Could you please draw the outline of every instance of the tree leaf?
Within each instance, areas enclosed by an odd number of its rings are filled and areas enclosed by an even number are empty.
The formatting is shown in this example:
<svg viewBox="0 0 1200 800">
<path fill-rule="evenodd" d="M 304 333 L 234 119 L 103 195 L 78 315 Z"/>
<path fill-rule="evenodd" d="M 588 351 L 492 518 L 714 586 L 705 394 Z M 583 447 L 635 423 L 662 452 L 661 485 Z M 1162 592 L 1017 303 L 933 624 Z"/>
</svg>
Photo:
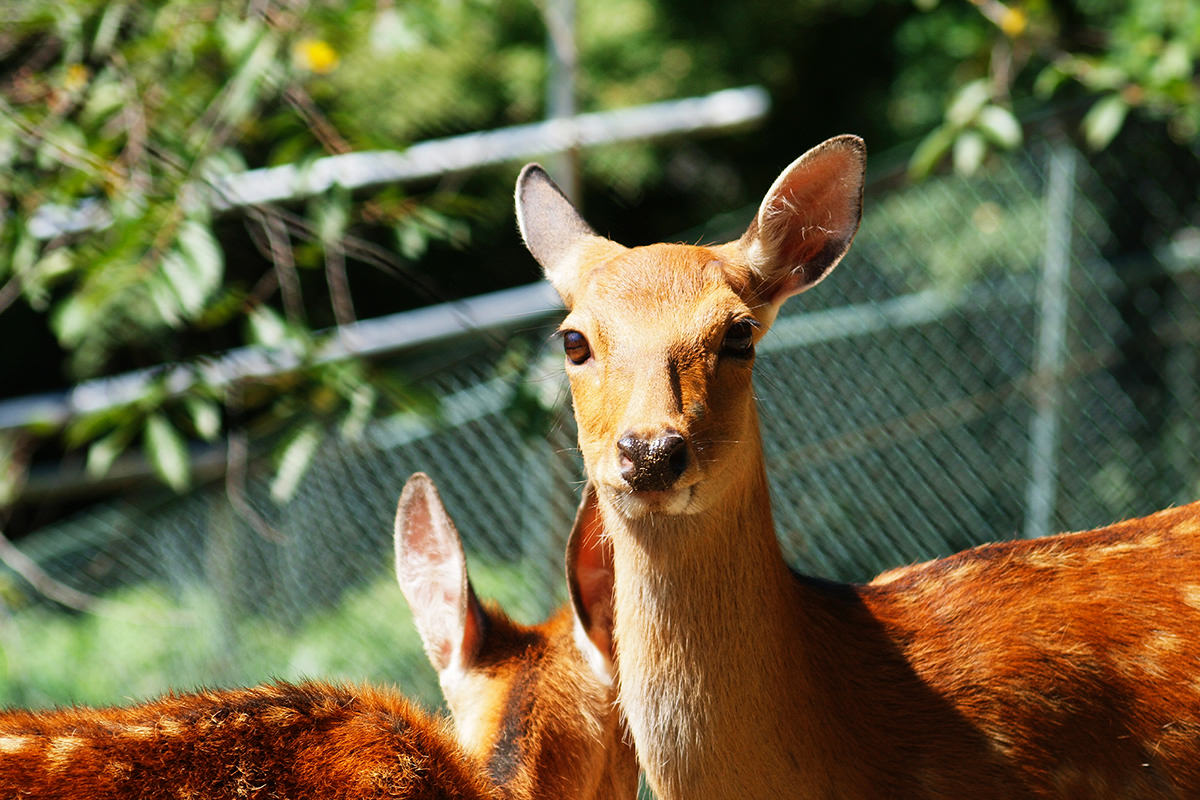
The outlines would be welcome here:
<svg viewBox="0 0 1200 800">
<path fill-rule="evenodd" d="M 168 252 L 163 258 L 161 264 L 162 273 L 167 280 L 178 299 L 180 307 L 188 317 L 194 317 L 202 311 L 207 300 L 220 285 L 224 272 L 223 254 L 207 226 L 194 220 L 188 220 L 181 224 L 176 249 Z"/>
<path fill-rule="evenodd" d="M 1101 150 L 1110 143 L 1121 129 L 1129 109 L 1128 105 L 1119 94 L 1113 93 L 1096 102 L 1083 118 L 1081 125 L 1085 140 L 1093 150 Z"/>
<path fill-rule="evenodd" d="M 315 219 L 319 237 L 322 243 L 327 245 L 342 240 L 349 223 L 350 215 L 349 193 L 334 188 L 316 201 L 312 214 Z"/>
<path fill-rule="evenodd" d="M 184 405 L 191 419 L 194 429 L 199 436 L 206 441 L 212 441 L 221 432 L 221 417 L 219 405 L 206 398 L 190 395 L 184 398 Z"/>
<path fill-rule="evenodd" d="M 276 348 L 284 346 L 289 341 L 290 337 L 286 323 L 280 315 L 268 306 L 260 305 L 253 310 L 248 316 L 250 338 L 255 343 L 268 347 Z"/>
<path fill-rule="evenodd" d="M 1186 43 L 1180 39 L 1173 39 L 1167 43 L 1150 71 L 1150 77 L 1153 82 L 1160 85 L 1175 81 L 1181 81 L 1188 80 L 1193 73 L 1193 66 L 1191 54 Z"/>
<path fill-rule="evenodd" d="M 988 105 L 981 110 L 978 117 L 978 127 L 995 145 L 1008 149 L 1013 149 L 1020 145 L 1022 138 L 1021 126 L 1014 115 L 1008 109 L 995 105 Z"/>
<path fill-rule="evenodd" d="M 321 427 L 315 423 L 309 423 L 301 428 L 285 446 L 280 456 L 278 468 L 270 489 L 271 497 L 280 504 L 291 501 L 303 477 L 309 468 L 323 436 Z"/>
<path fill-rule="evenodd" d="M 987 151 L 987 144 L 982 134 L 974 130 L 968 130 L 962 132 L 955 140 L 953 148 L 953 161 L 955 170 L 962 175 L 973 175 L 982 163 Z"/>
<path fill-rule="evenodd" d="M 24 477 L 24 460 L 17 458 L 19 443 L 18 434 L 10 432 L 0 432 L 0 508 L 10 507 L 18 499 L 20 491 L 25 482 Z"/>
<path fill-rule="evenodd" d="M 990 88 L 987 79 L 978 79 L 963 86 L 956 94 L 946 112 L 946 119 L 951 125 L 961 128 L 971 123 L 990 98 Z"/>
<path fill-rule="evenodd" d="M 74 294 L 64 299 L 52 312 L 51 326 L 63 347 L 72 348 L 80 343 L 86 334 L 94 325 L 100 315 L 99 311 L 86 295 Z"/>
<path fill-rule="evenodd" d="M 95 441 L 88 448 L 85 471 L 90 477 L 97 479 L 106 475 L 117 457 L 126 449 L 133 438 L 135 429 L 133 426 L 125 425 L 117 428 L 102 438 Z"/>
<path fill-rule="evenodd" d="M 918 180 L 927 176 L 937 165 L 953 144 L 955 137 L 953 128 L 943 125 L 935 129 L 922 140 L 915 149 L 909 161 L 908 172 L 910 179 Z"/>
<path fill-rule="evenodd" d="M 143 435 L 143 444 L 147 457 L 158 476 L 175 491 L 180 492 L 187 488 L 190 482 L 190 460 L 185 441 L 163 414 L 156 412 L 147 417 Z"/>
<path fill-rule="evenodd" d="M 180 250 L 190 262 L 205 286 L 214 287 L 220 283 L 224 269 L 223 252 L 208 226 L 194 219 L 188 219 L 181 224 L 178 240 Z"/>
<path fill-rule="evenodd" d="M 377 400 L 378 394 L 370 384 L 364 381 L 357 384 L 351 394 L 349 400 L 349 409 L 341 424 L 341 435 L 348 440 L 356 440 L 362 435 Z"/>
<path fill-rule="evenodd" d="M 96 32 L 93 38 L 90 56 L 94 59 L 107 56 L 112 49 L 122 24 L 128 4 L 124 2 L 113 2 L 107 4 L 96 28 Z"/>
<path fill-rule="evenodd" d="M 1043 69 L 1034 80 L 1033 91 L 1035 96 L 1044 99 L 1049 98 L 1068 78 L 1070 74 L 1057 64 L 1052 63 Z"/>
</svg>

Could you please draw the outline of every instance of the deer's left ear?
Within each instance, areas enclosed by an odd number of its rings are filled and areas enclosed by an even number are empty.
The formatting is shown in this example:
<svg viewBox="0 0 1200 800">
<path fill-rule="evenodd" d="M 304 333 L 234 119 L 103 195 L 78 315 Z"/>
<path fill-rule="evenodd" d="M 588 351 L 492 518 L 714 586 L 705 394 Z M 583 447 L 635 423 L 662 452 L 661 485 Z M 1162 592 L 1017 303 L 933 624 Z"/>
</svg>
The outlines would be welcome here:
<svg viewBox="0 0 1200 800">
<path fill-rule="evenodd" d="M 612 547 L 604 532 L 593 487 L 590 482 L 585 487 L 573 528 L 569 537 L 566 550 L 566 568 L 568 588 L 580 630 L 585 634 L 591 655 L 598 659 L 593 663 L 598 674 L 611 679 L 613 656 L 614 575 Z"/>
<path fill-rule="evenodd" d="M 413 613 L 413 617 L 431 664 L 441 674 L 456 674 L 472 665 L 483 638 L 485 627 L 485 614 L 468 579 L 465 555 L 459 535 L 431 479 L 423 473 L 415 473 L 408 480 L 399 499 L 394 526 L 395 568 L 397 579 Z"/>
<path fill-rule="evenodd" d="M 516 182 L 515 203 L 518 225 L 527 248 L 541 266 L 545 276 L 559 294 L 567 308 L 571 308 L 578 284 L 587 266 L 599 259 L 608 258 L 626 248 L 595 233 L 541 166 L 529 163 L 522 170 Z"/>
<path fill-rule="evenodd" d="M 781 173 L 765 196 L 753 222 L 737 243 L 753 273 L 759 297 L 776 309 L 786 298 L 812 287 L 830 273 L 847 251 L 858 228 L 861 216 L 866 154 L 864 140 L 852 134 L 830 138 L 798 158 Z"/>
</svg>

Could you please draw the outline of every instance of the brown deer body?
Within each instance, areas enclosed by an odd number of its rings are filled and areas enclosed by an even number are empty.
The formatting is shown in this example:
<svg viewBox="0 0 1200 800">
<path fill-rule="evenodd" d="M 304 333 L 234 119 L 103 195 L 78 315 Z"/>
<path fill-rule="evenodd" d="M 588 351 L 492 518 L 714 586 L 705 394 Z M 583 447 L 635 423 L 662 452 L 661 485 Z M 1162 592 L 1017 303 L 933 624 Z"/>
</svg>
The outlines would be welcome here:
<svg viewBox="0 0 1200 800">
<path fill-rule="evenodd" d="M 523 626 L 478 603 L 467 579 L 461 543 L 430 481 L 418 473 L 404 489 L 396 520 L 397 573 L 452 710 L 453 721 L 430 715 L 391 690 L 313 682 L 269 684 L 248 689 L 172 694 L 154 701 L 120 708 L 0 712 L 0 797 L 46 800 L 148 800 L 272 798 L 338 800 L 457 798 L 592 798 L 602 800 L 633 797 L 637 787 L 637 762 L 621 732 L 610 675 L 611 577 L 603 554 L 572 547 L 569 562 L 572 596 L 580 617 L 565 607 L 541 625 Z"/>
<path fill-rule="evenodd" d="M 526 167 L 517 183 L 518 220 L 526 243 L 569 309 L 562 331 L 584 463 L 596 496 L 588 529 L 604 530 L 613 547 L 619 694 L 648 783 L 663 798 L 1005 798 L 1200 797 L 1200 506 L 1191 506 L 1089 533 L 991 545 L 929 563 L 890 571 L 866 586 L 839 584 L 793 574 L 784 562 L 774 531 L 751 380 L 755 344 L 767 331 L 784 299 L 823 280 L 847 250 L 859 223 L 865 151 L 857 137 L 837 137 L 806 153 L 779 176 L 742 239 L 715 247 L 659 244 L 629 249 L 593 233 L 539 167 Z M 803 424 L 803 401 L 798 399 L 796 424 Z"/>
</svg>

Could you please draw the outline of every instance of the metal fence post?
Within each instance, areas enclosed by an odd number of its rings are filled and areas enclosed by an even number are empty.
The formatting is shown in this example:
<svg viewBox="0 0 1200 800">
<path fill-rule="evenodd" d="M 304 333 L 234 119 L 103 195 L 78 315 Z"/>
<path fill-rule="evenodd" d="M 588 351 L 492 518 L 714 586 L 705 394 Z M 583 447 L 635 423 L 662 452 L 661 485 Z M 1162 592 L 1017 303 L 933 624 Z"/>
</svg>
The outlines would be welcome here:
<svg viewBox="0 0 1200 800">
<path fill-rule="evenodd" d="M 1063 139 L 1052 145 L 1049 154 L 1049 172 L 1045 198 L 1046 234 L 1043 265 L 1038 294 L 1037 330 L 1035 335 L 1032 389 L 1033 413 L 1030 426 L 1029 473 L 1026 495 L 1025 538 L 1033 538 L 1050 534 L 1057 484 L 1057 456 L 1063 368 L 1066 352 L 1066 331 L 1076 164 L 1076 155 L 1072 146 Z"/>
<path fill-rule="evenodd" d="M 576 114 L 575 92 L 578 57 L 575 29 L 575 0 L 549 0 L 545 3 L 543 14 L 548 33 L 548 74 L 546 104 L 546 119 L 570 118 Z M 566 196 L 577 205 L 581 202 L 578 169 L 579 148 L 576 144 L 564 151 L 547 155 L 548 167 Z"/>
</svg>

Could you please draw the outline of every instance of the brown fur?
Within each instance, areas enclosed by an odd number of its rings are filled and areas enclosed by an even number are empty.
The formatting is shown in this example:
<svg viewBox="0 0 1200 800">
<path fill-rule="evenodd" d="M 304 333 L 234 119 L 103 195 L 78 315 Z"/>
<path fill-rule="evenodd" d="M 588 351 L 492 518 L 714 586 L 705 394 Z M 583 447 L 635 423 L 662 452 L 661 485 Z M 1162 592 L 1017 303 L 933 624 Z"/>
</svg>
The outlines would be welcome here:
<svg viewBox="0 0 1200 800">
<path fill-rule="evenodd" d="M 173 694 L 151 702 L 124 708 L 70 708 L 44 712 L 10 711 L 0 715 L 0 796 L 15 798 L 24 796 L 46 800 L 149 800 L 271 798 L 490 798 L 503 796 L 485 777 L 480 766 L 458 749 L 443 720 L 432 718 L 395 693 L 367 687 L 336 686 L 312 682 L 295 685 L 279 683 L 238 690 Z"/>
<path fill-rule="evenodd" d="M 567 365 L 584 461 L 596 498 L 593 511 L 613 545 L 619 695 L 648 781 L 662 800 L 701 798 L 1200 798 L 1200 504 L 1086 533 L 984 546 L 949 558 L 889 571 L 868 585 L 846 585 L 795 575 L 786 567 L 775 536 L 751 381 L 752 357 L 723 355 L 722 338 L 737 320 L 755 319 L 757 339 L 767 331 L 784 299 L 825 278 L 857 229 L 863 167 L 861 142 L 844 136 L 813 149 L 781 174 L 743 239 L 718 246 L 656 245 L 628 249 L 589 234 L 579 243 L 573 208 L 536 186 L 549 180 L 533 166 L 521 174 L 517 195 L 522 232 L 570 311 L 561 326 L 585 335 L 592 357 Z M 652 438 L 669 430 L 685 438 L 688 463 L 668 491 L 636 491 L 622 478 L 620 436 Z M 537 215 L 520 211 L 529 202 L 546 204 Z M 560 242 L 551 220 L 565 217 Z"/>
</svg>

